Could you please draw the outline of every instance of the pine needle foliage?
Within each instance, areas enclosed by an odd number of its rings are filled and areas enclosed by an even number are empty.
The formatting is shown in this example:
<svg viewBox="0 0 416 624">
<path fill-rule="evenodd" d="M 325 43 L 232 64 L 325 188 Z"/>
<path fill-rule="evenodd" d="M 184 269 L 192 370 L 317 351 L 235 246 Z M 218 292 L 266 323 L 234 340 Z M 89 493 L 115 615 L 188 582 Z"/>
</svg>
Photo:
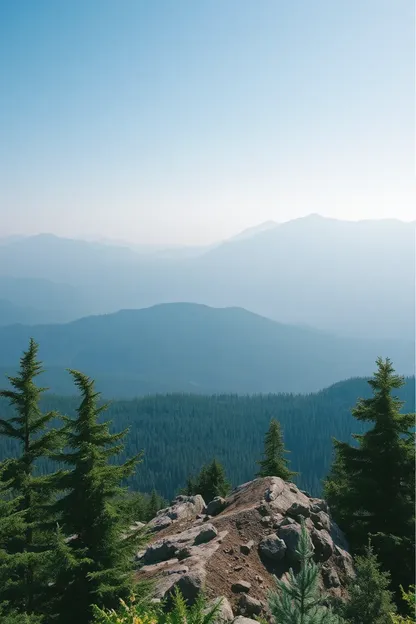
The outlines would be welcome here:
<svg viewBox="0 0 416 624">
<path fill-rule="evenodd" d="M 288 467 L 288 461 L 285 456 L 290 452 L 284 448 L 283 436 L 280 424 L 276 419 L 272 419 L 270 423 L 268 431 L 265 437 L 264 450 L 264 458 L 258 461 L 260 468 L 256 476 L 261 477 L 274 476 L 279 477 L 286 481 L 290 481 L 295 477 L 297 473 L 291 471 Z"/>
<path fill-rule="evenodd" d="M 374 424 L 365 434 L 354 435 L 356 445 L 335 441 L 335 461 L 325 485 L 325 496 L 329 503 L 333 517 L 346 534 L 351 546 L 356 553 L 363 553 L 370 537 L 383 569 L 391 571 L 393 589 L 398 590 L 400 584 L 408 586 L 414 581 L 415 571 L 414 561 L 415 529 L 415 463 L 414 437 L 411 431 L 415 424 L 415 415 L 399 413 L 403 404 L 392 393 L 404 385 L 403 378 L 395 374 L 391 361 L 378 358 L 377 371 L 369 382 L 374 394 L 370 399 L 360 399 L 352 413 L 357 420 Z"/>
<path fill-rule="evenodd" d="M 59 459 L 70 468 L 61 480 L 61 487 L 66 493 L 57 503 L 56 508 L 60 515 L 63 533 L 69 538 L 65 560 L 66 564 L 62 566 L 55 587 L 58 598 L 57 608 L 59 615 L 59 622 L 66 623 L 88 624 L 91 619 L 91 607 L 93 603 L 106 607 L 113 607 L 118 604 L 119 598 L 127 597 L 131 593 L 132 581 L 131 575 L 133 554 L 137 545 L 137 540 L 129 530 L 118 511 L 118 501 L 123 490 L 121 484 L 135 469 L 141 455 L 137 455 L 121 465 L 110 464 L 110 458 L 118 455 L 123 448 L 122 440 L 126 431 L 110 435 L 108 422 L 99 422 L 99 417 L 108 405 L 98 406 L 99 393 L 95 392 L 94 381 L 78 371 L 70 371 L 82 397 L 76 419 L 66 419 L 67 452 L 60 454 Z"/>
<path fill-rule="evenodd" d="M 269 607 L 275 624 L 341 624 L 341 618 L 333 613 L 331 609 L 326 605 L 326 599 L 319 590 L 319 568 L 312 558 L 314 553 L 309 536 L 303 520 L 297 553 L 300 563 L 300 571 L 296 574 L 290 568 L 288 580 L 285 582 L 276 578 L 277 590 L 269 594 Z"/>
<path fill-rule="evenodd" d="M 390 582 L 390 576 L 387 572 L 383 572 L 371 545 L 368 545 L 365 550 L 365 555 L 355 557 L 355 564 L 356 576 L 348 584 L 349 599 L 341 608 L 340 612 L 349 624 L 391 624 L 391 616 L 396 610 L 392 599 L 393 593 L 389 590 Z"/>
<path fill-rule="evenodd" d="M 0 436 L 6 436 L 17 441 L 20 454 L 14 459 L 3 462 L 1 468 L 2 524 L 10 526 L 7 532 L 3 529 L 1 565 L 0 574 L 4 577 L 0 587 L 0 601 L 7 601 L 11 610 L 29 614 L 43 611 L 43 603 L 47 598 L 46 588 L 51 579 L 50 561 L 52 546 L 48 530 L 50 518 L 50 505 L 56 494 L 55 484 L 59 473 L 44 475 L 37 474 L 36 463 L 39 458 L 50 457 L 56 452 L 62 442 L 62 432 L 51 427 L 52 422 L 57 416 L 56 412 L 42 413 L 38 403 L 46 389 L 36 385 L 35 380 L 43 371 L 41 363 L 37 359 L 39 345 L 31 338 L 27 351 L 23 353 L 17 375 L 8 378 L 12 388 L 0 391 L 0 396 L 8 400 L 14 409 L 13 417 L 0 420 Z"/>
</svg>

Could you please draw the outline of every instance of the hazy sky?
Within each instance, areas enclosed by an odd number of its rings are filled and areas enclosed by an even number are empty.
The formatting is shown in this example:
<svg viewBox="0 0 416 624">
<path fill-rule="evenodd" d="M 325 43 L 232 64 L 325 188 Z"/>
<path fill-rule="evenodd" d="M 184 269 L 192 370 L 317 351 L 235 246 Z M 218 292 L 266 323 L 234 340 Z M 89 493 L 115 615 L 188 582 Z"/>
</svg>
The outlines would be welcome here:
<svg viewBox="0 0 416 624">
<path fill-rule="evenodd" d="M 339 218 L 371 218 L 393 216 L 407 220 L 416 218 L 415 165 L 415 1 L 409 0 L 0 0 L 0 235 L 46 231 L 64 235 L 102 236 L 147 242 L 201 243 L 228 236 L 246 227 L 270 219 L 281 221 L 314 212 Z"/>
</svg>

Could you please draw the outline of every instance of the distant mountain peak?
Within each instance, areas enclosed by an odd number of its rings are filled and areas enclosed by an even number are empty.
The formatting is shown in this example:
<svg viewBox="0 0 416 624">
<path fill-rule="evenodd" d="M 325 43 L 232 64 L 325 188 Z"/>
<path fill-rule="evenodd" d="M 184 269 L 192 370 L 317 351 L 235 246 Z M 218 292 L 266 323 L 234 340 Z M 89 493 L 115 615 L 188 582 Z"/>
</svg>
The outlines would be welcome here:
<svg viewBox="0 0 416 624">
<path fill-rule="evenodd" d="M 244 230 L 238 234 L 227 240 L 230 241 L 237 241 L 246 239 L 256 235 L 257 234 L 278 227 L 278 223 L 272 220 L 269 220 L 248 228 Z"/>
</svg>

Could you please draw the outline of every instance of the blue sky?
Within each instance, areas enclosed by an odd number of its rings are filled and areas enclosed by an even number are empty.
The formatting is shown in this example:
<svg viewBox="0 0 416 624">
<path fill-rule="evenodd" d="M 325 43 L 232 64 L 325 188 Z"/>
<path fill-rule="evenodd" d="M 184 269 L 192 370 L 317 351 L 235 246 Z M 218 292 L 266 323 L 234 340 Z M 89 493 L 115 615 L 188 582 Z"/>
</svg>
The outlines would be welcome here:
<svg viewBox="0 0 416 624">
<path fill-rule="evenodd" d="M 415 218 L 415 20 L 413 0 L 367 0 L 87 0 L 0 0 L 0 234 L 50 232 L 70 236 L 109 237 L 153 243 L 205 243 L 231 235 L 246 227 L 269 219 L 283 221 L 314 212 L 338 218 Z"/>
</svg>

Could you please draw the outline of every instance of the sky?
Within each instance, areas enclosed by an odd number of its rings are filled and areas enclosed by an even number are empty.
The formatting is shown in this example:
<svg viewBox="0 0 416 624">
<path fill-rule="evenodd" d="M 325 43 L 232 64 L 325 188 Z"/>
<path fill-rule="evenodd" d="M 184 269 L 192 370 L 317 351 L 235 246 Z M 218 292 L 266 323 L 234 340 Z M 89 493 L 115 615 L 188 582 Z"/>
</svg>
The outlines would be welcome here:
<svg viewBox="0 0 416 624">
<path fill-rule="evenodd" d="M 69 237 L 110 238 L 153 244 L 207 244 L 267 220 L 284 221 L 312 213 L 343 219 L 396 217 L 405 220 L 416 219 L 415 142 L 415 6 L 413 0 L 292 0 L 0 0 L 0 236 L 49 232 Z"/>
</svg>

